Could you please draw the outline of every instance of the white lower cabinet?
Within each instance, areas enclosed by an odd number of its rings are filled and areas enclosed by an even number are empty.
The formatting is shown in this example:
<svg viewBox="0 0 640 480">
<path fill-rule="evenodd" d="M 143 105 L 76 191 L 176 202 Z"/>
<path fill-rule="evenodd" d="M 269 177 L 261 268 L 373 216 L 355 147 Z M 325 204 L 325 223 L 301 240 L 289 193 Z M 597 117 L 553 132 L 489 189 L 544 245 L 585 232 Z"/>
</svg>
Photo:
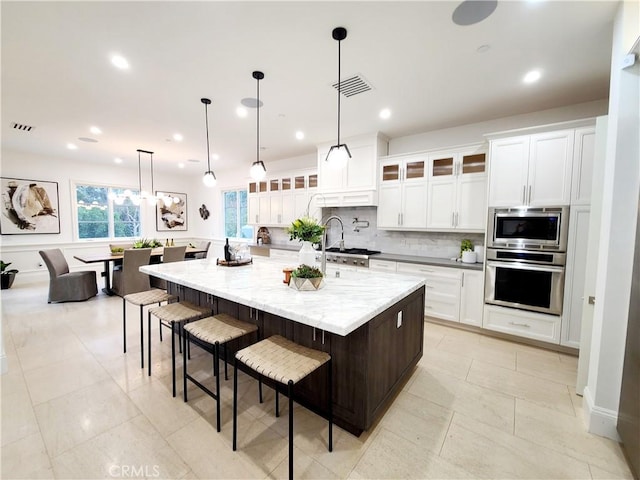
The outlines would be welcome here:
<svg viewBox="0 0 640 480">
<path fill-rule="evenodd" d="M 397 263 L 394 261 L 387 261 L 383 260 L 369 259 L 369 271 L 376 271 L 394 273 L 397 271 Z"/>
<path fill-rule="evenodd" d="M 484 328 L 505 333 L 533 339 L 545 342 L 558 344 L 560 340 L 561 322 L 561 316 L 550 315 L 491 305 L 485 305 L 484 309 L 483 324 Z"/>
<path fill-rule="evenodd" d="M 482 327 L 484 301 L 484 275 L 482 271 L 468 270 L 462 270 L 461 296 L 460 307 L 460 323 Z"/>
<path fill-rule="evenodd" d="M 445 320 L 459 322 L 460 307 L 461 271 L 458 269 L 438 267 L 427 265 L 398 262 L 397 267 L 397 272 L 423 276 L 425 279 L 426 294 L 425 295 L 425 315 Z"/>
</svg>

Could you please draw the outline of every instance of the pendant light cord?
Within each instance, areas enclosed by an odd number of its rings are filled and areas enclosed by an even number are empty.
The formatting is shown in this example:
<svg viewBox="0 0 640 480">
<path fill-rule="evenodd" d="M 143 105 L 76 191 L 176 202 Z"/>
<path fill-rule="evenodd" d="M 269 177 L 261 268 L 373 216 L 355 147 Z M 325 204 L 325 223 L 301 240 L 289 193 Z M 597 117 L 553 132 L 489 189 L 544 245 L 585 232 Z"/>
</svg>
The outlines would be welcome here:
<svg viewBox="0 0 640 480">
<path fill-rule="evenodd" d="M 153 163 L 153 155 L 151 152 L 150 156 L 151 172 L 151 190 L 150 195 L 153 196 L 154 194 L 154 182 Z"/>
<path fill-rule="evenodd" d="M 208 105 L 209 104 L 205 103 L 205 115 L 206 133 L 207 149 L 208 169 L 206 173 L 211 172 L 210 163 L 210 156 L 209 137 L 208 116 Z"/>
<path fill-rule="evenodd" d="M 340 128 L 341 106 L 341 48 L 341 42 L 342 41 L 338 40 L 338 100 L 337 111 L 338 115 L 337 122 L 337 145 L 340 146 Z"/>
<path fill-rule="evenodd" d="M 142 190 L 141 189 L 141 164 L 140 151 L 138 151 L 138 167 L 139 173 L 138 171 L 139 181 L 139 188 L 138 195 L 141 195 Z"/>
<path fill-rule="evenodd" d="M 259 87 L 260 79 L 258 76 L 257 81 L 257 130 L 256 137 L 257 135 L 256 150 L 256 162 L 259 162 L 260 134 L 260 92 Z"/>
</svg>

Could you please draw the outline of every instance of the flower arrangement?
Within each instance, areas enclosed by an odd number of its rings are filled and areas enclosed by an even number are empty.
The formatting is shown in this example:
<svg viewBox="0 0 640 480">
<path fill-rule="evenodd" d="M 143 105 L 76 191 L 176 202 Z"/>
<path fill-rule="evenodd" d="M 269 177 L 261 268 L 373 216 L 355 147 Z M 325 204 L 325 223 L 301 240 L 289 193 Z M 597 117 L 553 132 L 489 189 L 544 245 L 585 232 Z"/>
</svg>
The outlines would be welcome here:
<svg viewBox="0 0 640 480">
<path fill-rule="evenodd" d="M 316 219 L 307 216 L 303 216 L 293 221 L 291 225 L 285 230 L 289 235 L 291 240 L 297 239 L 301 241 L 308 241 L 312 243 L 320 243 L 322 240 L 322 236 L 324 232 L 324 227 L 319 224 Z"/>
</svg>

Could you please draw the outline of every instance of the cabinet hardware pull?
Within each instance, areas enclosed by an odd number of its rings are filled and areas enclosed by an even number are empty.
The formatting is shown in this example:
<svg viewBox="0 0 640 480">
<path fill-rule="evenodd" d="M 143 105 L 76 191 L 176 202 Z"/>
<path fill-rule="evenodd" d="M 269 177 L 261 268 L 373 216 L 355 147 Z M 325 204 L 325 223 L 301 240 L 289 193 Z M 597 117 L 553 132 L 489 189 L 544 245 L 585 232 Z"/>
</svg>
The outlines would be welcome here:
<svg viewBox="0 0 640 480">
<path fill-rule="evenodd" d="M 316 329 L 317 328 L 313 327 L 313 340 L 315 343 L 316 339 Z"/>
<path fill-rule="evenodd" d="M 462 278 L 461 287 L 463 288 L 464 286 L 465 272 L 462 272 Z"/>
<path fill-rule="evenodd" d="M 322 343 L 324 346 L 325 342 L 325 332 L 326 331 L 322 330 Z"/>
<path fill-rule="evenodd" d="M 455 226 L 454 220 L 455 218 L 455 214 L 456 213 L 452 212 L 452 216 L 451 223 L 452 227 Z"/>
<path fill-rule="evenodd" d="M 425 308 L 432 309 L 433 307 L 433 306 L 426 304 L 425 303 Z"/>
<path fill-rule="evenodd" d="M 400 215 L 402 214 L 398 213 L 398 217 L 397 224 L 400 225 L 401 225 Z"/>
<path fill-rule="evenodd" d="M 588 296 L 588 304 L 593 305 L 595 304 L 596 300 L 595 296 Z"/>
<path fill-rule="evenodd" d="M 457 227 L 458 225 L 458 217 L 459 213 L 457 211 L 455 214 L 455 225 L 453 225 Z"/>
<path fill-rule="evenodd" d="M 523 189 L 522 200 L 523 205 L 527 204 L 526 203 L 526 185 L 523 185 Z"/>
<path fill-rule="evenodd" d="M 528 328 L 530 328 L 530 326 L 529 324 L 516 322 L 510 321 L 509 324 L 515 326 L 520 326 Z"/>
<path fill-rule="evenodd" d="M 531 204 L 531 193 L 532 189 L 531 185 L 529 185 L 528 190 L 528 200 L 527 204 Z"/>
</svg>

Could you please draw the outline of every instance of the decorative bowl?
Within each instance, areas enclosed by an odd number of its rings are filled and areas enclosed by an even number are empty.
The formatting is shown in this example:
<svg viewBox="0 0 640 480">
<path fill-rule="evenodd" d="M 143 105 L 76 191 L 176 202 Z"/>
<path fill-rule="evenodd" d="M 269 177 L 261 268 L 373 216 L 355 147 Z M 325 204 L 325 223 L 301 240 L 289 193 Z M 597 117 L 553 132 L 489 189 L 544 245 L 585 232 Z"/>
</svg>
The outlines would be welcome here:
<svg viewBox="0 0 640 480">
<path fill-rule="evenodd" d="M 318 290 L 324 287 L 325 282 L 323 277 L 309 278 L 305 278 L 291 277 L 290 279 L 289 286 L 294 289 L 301 291 L 313 291 Z"/>
</svg>

